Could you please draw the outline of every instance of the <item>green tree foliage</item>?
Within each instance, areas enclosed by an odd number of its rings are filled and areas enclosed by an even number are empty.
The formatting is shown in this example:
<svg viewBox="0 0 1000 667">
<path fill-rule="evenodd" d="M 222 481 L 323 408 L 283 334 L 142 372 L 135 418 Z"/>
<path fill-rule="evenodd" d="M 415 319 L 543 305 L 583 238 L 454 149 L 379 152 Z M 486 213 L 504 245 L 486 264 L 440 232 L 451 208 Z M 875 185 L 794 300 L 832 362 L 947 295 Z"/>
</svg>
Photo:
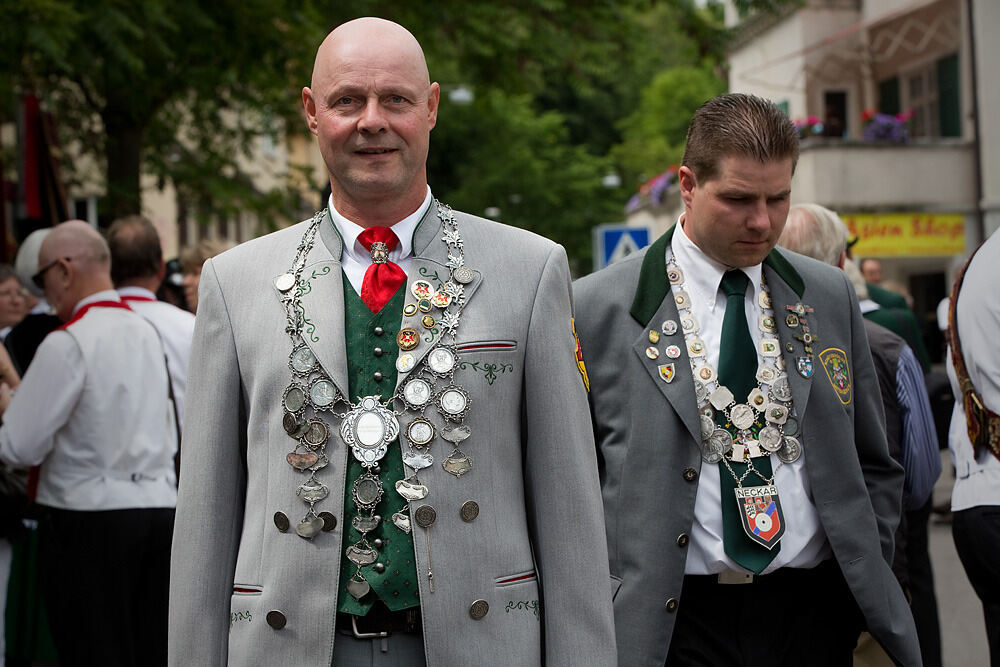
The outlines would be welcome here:
<svg viewBox="0 0 1000 667">
<path fill-rule="evenodd" d="M 725 82 L 706 66 L 681 65 L 664 71 L 656 75 L 651 83 L 643 90 L 638 108 L 621 123 L 625 140 L 613 150 L 614 156 L 628 174 L 636 176 L 641 180 L 658 174 L 671 164 L 679 162 L 682 157 L 688 123 L 695 110 L 707 100 L 725 91 Z"/>
<path fill-rule="evenodd" d="M 720 63 L 724 39 L 717 8 L 702 9 L 692 1 L 527 0 L 519 3 L 471 3 L 461 0 L 415 3 L 361 0 L 142 0 L 0 0 L 0 119 L 12 120 L 16 92 L 35 91 L 54 114 L 65 146 L 71 141 L 85 154 L 96 157 L 106 177 L 108 198 L 99 205 L 105 218 L 138 211 L 140 172 L 176 186 L 181 213 L 207 220 L 249 209 L 269 220 L 300 216 L 299 197 L 279 178 L 272 190 L 260 191 L 251 184 L 253 171 L 269 164 L 261 142 L 281 145 L 287 133 L 305 133 L 298 91 L 308 83 L 316 47 L 332 26 L 362 15 L 384 16 L 407 26 L 424 46 L 431 74 L 448 91 L 461 84 L 475 91 L 474 103 L 464 107 L 445 101 L 431 143 L 429 179 L 437 196 L 474 213 L 496 205 L 503 220 L 557 238 L 579 262 L 587 261 L 591 224 L 621 219 L 621 208 L 640 171 L 661 171 L 678 140 L 662 124 L 629 116 L 638 106 L 651 115 L 666 107 L 678 115 L 673 124 L 685 124 L 692 110 L 687 103 L 709 87 L 694 78 L 680 82 L 684 104 L 655 103 L 656 92 L 643 90 L 660 70 L 696 62 L 707 73 Z M 625 167 L 624 187 L 609 190 L 601 185 L 602 176 Z M 64 174 L 75 167 L 63 161 Z"/>
<path fill-rule="evenodd" d="M 68 0 L 5 0 L 0 6 L 5 71 L 17 73 L 5 81 L 4 98 L 10 100 L 13 89 L 38 93 L 53 112 L 66 140 L 77 142 L 83 152 L 98 157 L 106 172 L 107 208 L 113 217 L 139 211 L 139 171 L 173 181 L 185 201 L 215 200 L 223 181 L 247 181 L 238 165 L 239 156 L 249 156 L 253 140 L 263 135 L 276 136 L 283 119 L 294 117 L 289 103 L 290 81 L 299 79 L 324 28 L 307 4 L 274 0 L 223 0 L 207 3 L 191 0 L 146 0 L 139 2 Z M 244 187 L 229 191 L 238 198 L 220 197 L 226 205 L 260 206 L 260 194 Z M 9 30 L 12 23 L 24 31 Z"/>
<path fill-rule="evenodd" d="M 608 192 L 601 182 L 612 166 L 607 159 L 589 154 L 583 146 L 570 144 L 563 117 L 555 111 L 537 113 L 528 94 L 509 94 L 495 88 L 477 92 L 473 104 L 462 106 L 443 102 L 438 125 L 432 133 L 428 170 L 432 175 L 431 185 L 435 192 L 457 208 L 483 216 L 487 207 L 496 207 L 503 222 L 530 229 L 563 244 L 579 269 L 583 268 L 590 257 L 590 226 L 621 218 L 622 192 Z"/>
</svg>

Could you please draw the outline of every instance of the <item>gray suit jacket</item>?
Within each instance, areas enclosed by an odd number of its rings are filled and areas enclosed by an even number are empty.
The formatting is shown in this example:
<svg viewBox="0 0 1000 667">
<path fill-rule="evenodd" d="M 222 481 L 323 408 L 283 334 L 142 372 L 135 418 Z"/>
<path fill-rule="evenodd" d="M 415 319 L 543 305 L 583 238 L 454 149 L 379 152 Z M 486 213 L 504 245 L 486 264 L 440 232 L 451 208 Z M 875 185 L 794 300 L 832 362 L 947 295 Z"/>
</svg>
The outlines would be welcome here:
<svg viewBox="0 0 1000 667">
<path fill-rule="evenodd" d="M 671 597 L 679 600 L 687 552 L 677 537 L 690 532 L 701 465 L 699 423 L 687 350 L 674 363 L 676 376 L 669 384 L 660 379 L 657 366 L 670 359 L 647 359 L 648 329 L 658 330 L 666 319 L 679 320 L 665 275 L 665 253 L 673 228 L 646 250 L 574 283 L 577 328 L 590 377 L 595 434 L 602 459 L 602 487 L 607 527 L 620 665 L 663 667 L 676 615 L 665 603 Z M 802 426 L 801 440 L 814 502 L 834 554 L 875 638 L 903 665 L 921 664 L 911 612 L 891 571 L 892 535 L 900 514 L 902 470 L 888 455 L 877 383 L 854 291 L 842 272 L 797 254 L 773 251 L 764 264 L 795 404 Z M 801 302 L 815 308 L 808 321 L 819 338 L 814 373 L 808 380 L 794 370 L 803 346 L 784 324 L 785 305 Z M 846 352 L 853 389 L 846 398 L 838 394 L 818 358 L 830 347 Z M 787 342 L 795 342 L 796 354 L 784 350 Z"/>
<path fill-rule="evenodd" d="M 431 494 L 409 506 L 433 505 L 438 519 L 427 530 L 412 524 L 428 665 L 505 664 L 612 665 L 615 660 L 613 621 L 598 474 L 584 386 L 576 364 L 567 262 L 562 247 L 530 233 L 456 212 L 468 267 L 475 270 L 458 334 L 460 368 L 454 380 L 470 393 L 469 438 L 461 447 L 474 461 L 472 471 L 456 479 L 439 466 L 451 448 L 438 437 L 430 448 L 437 462 L 419 474 Z M 243 665 L 329 666 L 339 640 L 334 629 L 341 558 L 345 472 L 348 454 L 335 421 L 327 452 L 331 464 L 318 474 L 332 491 L 315 509 L 335 514 L 338 528 L 308 541 L 277 529 L 272 517 L 280 511 L 297 523 L 307 508 L 294 492 L 306 478 L 285 461 L 295 442 L 282 430 L 282 394 L 290 379 L 285 314 L 272 281 L 289 269 L 307 222 L 243 244 L 204 264 L 190 375 L 170 590 L 170 665 Z M 341 241 L 327 215 L 302 275 L 310 287 L 302 300 L 308 322 L 304 337 L 335 384 L 347 395 Z M 450 274 L 434 205 L 414 231 L 414 261 L 409 280 L 445 281 Z M 468 499 L 479 503 L 478 519 L 463 522 L 459 510 Z M 276 631 L 264 620 L 270 610 L 281 611 L 288 623 Z M 488 602 L 488 613 L 480 621 L 472 619 L 469 608 L 477 599 Z M 420 360 L 440 335 L 425 332 L 416 354 Z M 441 433 L 442 418 L 432 409 L 426 412 Z M 435 592 L 430 592 L 426 572 L 433 567 Z"/>
</svg>

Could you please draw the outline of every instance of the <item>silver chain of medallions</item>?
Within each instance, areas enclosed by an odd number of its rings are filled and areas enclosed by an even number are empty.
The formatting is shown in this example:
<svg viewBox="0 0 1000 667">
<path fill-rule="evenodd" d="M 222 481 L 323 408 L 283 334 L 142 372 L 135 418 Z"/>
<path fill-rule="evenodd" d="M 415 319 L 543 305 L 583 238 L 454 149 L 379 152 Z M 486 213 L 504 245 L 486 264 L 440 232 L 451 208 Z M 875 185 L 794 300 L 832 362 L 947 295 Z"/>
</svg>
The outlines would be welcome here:
<svg viewBox="0 0 1000 667">
<path fill-rule="evenodd" d="M 329 495 L 329 488 L 318 480 L 315 474 L 329 463 L 325 452 L 331 426 L 318 415 L 325 411 L 341 421 L 340 436 L 364 470 L 350 493 L 359 512 L 351 522 L 362 538 L 345 549 L 346 557 L 359 568 L 346 587 L 353 597 L 360 599 L 371 589 L 360 568 L 375 562 L 379 554 L 366 537 L 382 520 L 374 511 L 384 494 L 378 464 L 401 429 L 397 418 L 409 412 L 418 413 L 403 430 L 408 447 L 402 454 L 403 463 L 413 472 L 395 484 L 396 492 L 408 502 L 425 498 L 430 490 L 418 480 L 418 471 L 434 463 L 429 450 L 437 431 L 424 412 L 433 404 L 448 424 L 441 434 L 454 448 L 441 467 L 456 477 L 470 471 L 473 461 L 457 446 L 471 434 L 464 422 L 470 403 L 468 392 L 453 381 L 459 362 L 455 341 L 465 300 L 464 285 L 475 279 L 475 273 L 464 264 L 463 242 L 452 208 L 434 200 L 443 228 L 442 241 L 447 245 L 450 278 L 436 289 L 427 280 L 414 281 L 411 291 L 422 308 L 424 329 L 439 327 L 449 336 L 450 344 L 440 343 L 430 350 L 419 366 L 410 351 L 418 345 L 421 334 L 414 329 L 402 329 L 397 341 L 402 351 L 395 364 L 400 374 L 416 371 L 384 402 L 380 395 L 360 397 L 356 404 L 339 392 L 301 336 L 307 319 L 300 298 L 307 290 L 302 274 L 325 211 L 316 213 L 300 242 L 290 270 L 276 280 L 286 312 L 287 330 L 293 347 L 288 361 L 293 377 L 282 398 L 284 430 L 298 443 L 286 459 L 294 469 L 311 475 L 295 492 L 310 507 L 295 529 L 300 536 L 309 540 L 327 525 L 315 512 L 315 504 Z M 400 510 L 391 517 L 394 524 L 403 532 L 411 532 L 409 513 Z M 386 261 L 380 248 L 372 247 L 372 261 Z M 439 320 L 428 314 L 434 307 L 443 311 Z M 344 403 L 349 410 L 341 414 L 335 411 L 335 407 Z M 447 384 L 438 391 L 437 384 L 442 378 Z M 391 409 L 396 399 L 403 408 Z M 308 407 L 314 416 L 307 418 Z"/>
<path fill-rule="evenodd" d="M 765 361 L 758 366 L 756 377 L 759 385 L 748 394 L 745 402 L 737 402 L 731 391 L 719 382 L 717 370 L 708 362 L 704 344 L 699 337 L 700 327 L 692 311 L 690 294 L 685 290 L 684 272 L 671 254 L 667 263 L 667 276 L 671 286 L 688 352 L 700 415 L 702 455 L 705 461 L 713 464 L 722 461 L 739 486 L 752 470 L 769 484 L 773 484 L 773 477 L 769 480 L 758 474 L 753 465 L 753 458 L 775 453 L 782 463 L 793 463 L 801 454 L 801 445 L 797 439 L 798 423 L 794 416 L 791 391 L 786 374 L 766 280 L 763 275 L 759 300 L 762 314 L 757 325 L 763 335 L 757 350 Z M 729 462 L 734 460 L 748 464 L 748 470 L 741 476 L 735 474 Z M 716 410 L 723 412 L 733 432 L 715 424 Z"/>
</svg>

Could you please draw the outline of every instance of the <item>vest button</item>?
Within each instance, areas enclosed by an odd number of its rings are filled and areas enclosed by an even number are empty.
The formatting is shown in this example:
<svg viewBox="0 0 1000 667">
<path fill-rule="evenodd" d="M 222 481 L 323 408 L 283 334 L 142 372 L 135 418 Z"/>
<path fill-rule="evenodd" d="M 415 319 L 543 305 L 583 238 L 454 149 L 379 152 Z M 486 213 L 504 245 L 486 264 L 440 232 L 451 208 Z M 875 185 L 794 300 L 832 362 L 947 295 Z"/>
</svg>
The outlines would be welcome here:
<svg viewBox="0 0 1000 667">
<path fill-rule="evenodd" d="M 679 604 L 677 599 L 673 598 L 669 598 L 665 604 L 665 608 L 668 613 L 674 613 L 677 609 Z"/>
<path fill-rule="evenodd" d="M 380 562 L 376 562 L 373 566 L 373 570 L 377 573 L 382 574 L 385 570 L 385 566 L 384 564 Z"/>
<path fill-rule="evenodd" d="M 682 474 L 685 481 L 692 482 L 696 480 L 698 476 L 697 472 L 693 467 L 685 468 Z"/>
<path fill-rule="evenodd" d="M 281 512 L 275 512 L 273 519 L 274 523 L 280 532 L 286 532 L 290 526 L 290 522 L 287 516 Z"/>
<path fill-rule="evenodd" d="M 373 349 L 373 353 L 376 357 L 380 357 L 382 356 L 384 352 L 382 348 L 380 347 L 376 347 Z"/>
<path fill-rule="evenodd" d="M 380 538 L 375 538 L 377 539 L 373 540 L 372 545 L 377 549 L 381 549 L 384 545 L 384 541 Z"/>
<path fill-rule="evenodd" d="M 377 382 L 381 382 L 383 379 L 383 373 L 380 371 L 375 371 L 373 374 L 373 379 Z"/>
<path fill-rule="evenodd" d="M 266 615 L 266 621 L 270 627 L 276 630 L 280 630 L 284 628 L 287 622 L 285 615 L 281 611 L 275 610 L 271 610 Z"/>
<path fill-rule="evenodd" d="M 685 533 L 681 533 L 677 538 L 676 543 L 680 548 L 686 547 L 689 541 L 689 536 Z"/>
<path fill-rule="evenodd" d="M 379 326 L 375 326 L 373 330 L 373 333 L 377 336 L 381 336 L 385 333 L 383 327 Z"/>
</svg>

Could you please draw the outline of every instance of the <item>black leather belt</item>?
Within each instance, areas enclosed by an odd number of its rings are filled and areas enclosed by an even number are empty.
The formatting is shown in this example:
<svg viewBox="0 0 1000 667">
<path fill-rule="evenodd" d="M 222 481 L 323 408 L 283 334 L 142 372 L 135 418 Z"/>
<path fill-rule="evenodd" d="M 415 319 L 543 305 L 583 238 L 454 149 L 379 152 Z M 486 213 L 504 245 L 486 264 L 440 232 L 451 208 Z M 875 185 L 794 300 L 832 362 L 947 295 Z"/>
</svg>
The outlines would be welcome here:
<svg viewBox="0 0 1000 667">
<path fill-rule="evenodd" d="M 351 614 L 337 612 L 337 630 L 343 634 L 351 635 L 359 639 L 371 639 L 387 637 L 394 633 L 409 634 L 422 633 L 422 626 L 420 608 L 416 607 L 398 611 L 391 611 L 382 604 L 377 604 L 364 616 L 358 616 Z"/>
</svg>

